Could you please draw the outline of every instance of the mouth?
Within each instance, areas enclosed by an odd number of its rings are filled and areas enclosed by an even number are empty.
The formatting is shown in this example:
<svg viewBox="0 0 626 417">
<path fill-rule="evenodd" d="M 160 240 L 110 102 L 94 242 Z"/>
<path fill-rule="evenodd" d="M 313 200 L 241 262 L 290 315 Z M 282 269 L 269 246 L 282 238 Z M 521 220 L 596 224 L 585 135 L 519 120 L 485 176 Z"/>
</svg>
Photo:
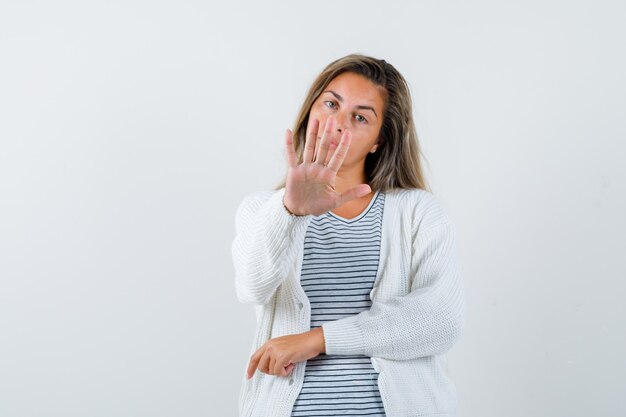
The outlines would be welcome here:
<svg viewBox="0 0 626 417">
<path fill-rule="evenodd" d="M 338 146 L 338 142 L 332 141 L 331 141 L 329 145 L 330 148 L 336 147 Z M 322 142 L 319 142 L 316 147 L 316 150 L 320 148 L 319 147 L 321 143 Z"/>
</svg>

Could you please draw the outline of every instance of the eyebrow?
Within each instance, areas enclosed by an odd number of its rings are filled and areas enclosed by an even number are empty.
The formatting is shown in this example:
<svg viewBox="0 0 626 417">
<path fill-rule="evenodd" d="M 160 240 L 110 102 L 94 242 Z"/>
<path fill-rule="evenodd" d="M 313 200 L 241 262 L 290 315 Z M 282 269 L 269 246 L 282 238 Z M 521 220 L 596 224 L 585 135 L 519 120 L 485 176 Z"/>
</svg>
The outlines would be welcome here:
<svg viewBox="0 0 626 417">
<path fill-rule="evenodd" d="M 362 105 L 358 105 L 355 107 L 359 109 L 370 110 L 378 117 L 378 116 L 374 108 L 370 106 Z M 343 102 L 343 100 L 342 96 L 331 90 L 327 90 L 323 92 L 325 93 L 328 92 L 332 94 L 341 102 Z"/>
</svg>

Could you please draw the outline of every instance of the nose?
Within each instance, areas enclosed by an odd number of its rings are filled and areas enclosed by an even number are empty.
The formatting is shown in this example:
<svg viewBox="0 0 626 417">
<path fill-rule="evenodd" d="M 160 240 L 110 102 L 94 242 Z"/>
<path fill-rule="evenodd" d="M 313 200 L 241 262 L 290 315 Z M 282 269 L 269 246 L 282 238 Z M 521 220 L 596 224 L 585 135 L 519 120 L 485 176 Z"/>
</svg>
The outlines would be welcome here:
<svg viewBox="0 0 626 417">
<path fill-rule="evenodd" d="M 347 118 L 349 117 L 349 113 L 348 112 L 338 111 L 335 116 L 335 120 L 336 128 L 339 133 L 342 133 L 345 128 L 347 127 L 347 122 L 348 124 Z"/>
</svg>

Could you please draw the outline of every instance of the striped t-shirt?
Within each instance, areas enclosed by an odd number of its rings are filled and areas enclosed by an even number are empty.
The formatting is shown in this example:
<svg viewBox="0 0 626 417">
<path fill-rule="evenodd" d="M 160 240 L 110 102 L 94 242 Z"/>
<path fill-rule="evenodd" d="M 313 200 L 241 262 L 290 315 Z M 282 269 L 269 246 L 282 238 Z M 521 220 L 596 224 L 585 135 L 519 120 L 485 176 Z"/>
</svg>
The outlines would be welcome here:
<svg viewBox="0 0 626 417">
<path fill-rule="evenodd" d="M 367 207 L 357 217 L 346 219 L 329 211 L 311 219 L 305 235 L 303 259 L 300 281 L 311 305 L 311 329 L 319 327 L 322 323 L 350 316 L 370 308 L 371 302 L 369 295 L 374 283 L 379 263 L 384 192 L 376 191 Z M 308 360 L 306 364 L 303 385 L 292 410 L 291 417 L 328 416 L 339 415 L 381 417 L 385 414 L 377 383 L 378 373 L 374 370 L 370 358 L 364 355 L 327 355 L 323 353 Z"/>
</svg>

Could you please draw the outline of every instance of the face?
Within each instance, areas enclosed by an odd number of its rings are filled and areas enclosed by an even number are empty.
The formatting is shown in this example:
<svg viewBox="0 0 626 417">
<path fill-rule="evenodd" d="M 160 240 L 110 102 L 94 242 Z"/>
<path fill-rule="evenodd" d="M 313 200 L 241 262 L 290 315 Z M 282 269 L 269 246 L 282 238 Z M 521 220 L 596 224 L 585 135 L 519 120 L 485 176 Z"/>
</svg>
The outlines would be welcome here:
<svg viewBox="0 0 626 417">
<path fill-rule="evenodd" d="M 364 169 L 365 158 L 370 151 L 377 149 L 376 142 L 382 125 L 384 101 L 382 89 L 363 76 L 352 72 L 344 72 L 333 79 L 312 105 L 309 115 L 307 130 L 307 138 L 314 119 L 319 120 L 318 138 L 316 142 L 316 155 L 327 120 L 330 115 L 335 116 L 335 127 L 332 137 L 333 142 L 339 143 L 342 134 L 347 128 L 351 133 L 351 139 L 349 148 L 340 170 L 359 168 Z M 335 148 L 330 147 L 325 163 L 329 161 Z"/>
</svg>

